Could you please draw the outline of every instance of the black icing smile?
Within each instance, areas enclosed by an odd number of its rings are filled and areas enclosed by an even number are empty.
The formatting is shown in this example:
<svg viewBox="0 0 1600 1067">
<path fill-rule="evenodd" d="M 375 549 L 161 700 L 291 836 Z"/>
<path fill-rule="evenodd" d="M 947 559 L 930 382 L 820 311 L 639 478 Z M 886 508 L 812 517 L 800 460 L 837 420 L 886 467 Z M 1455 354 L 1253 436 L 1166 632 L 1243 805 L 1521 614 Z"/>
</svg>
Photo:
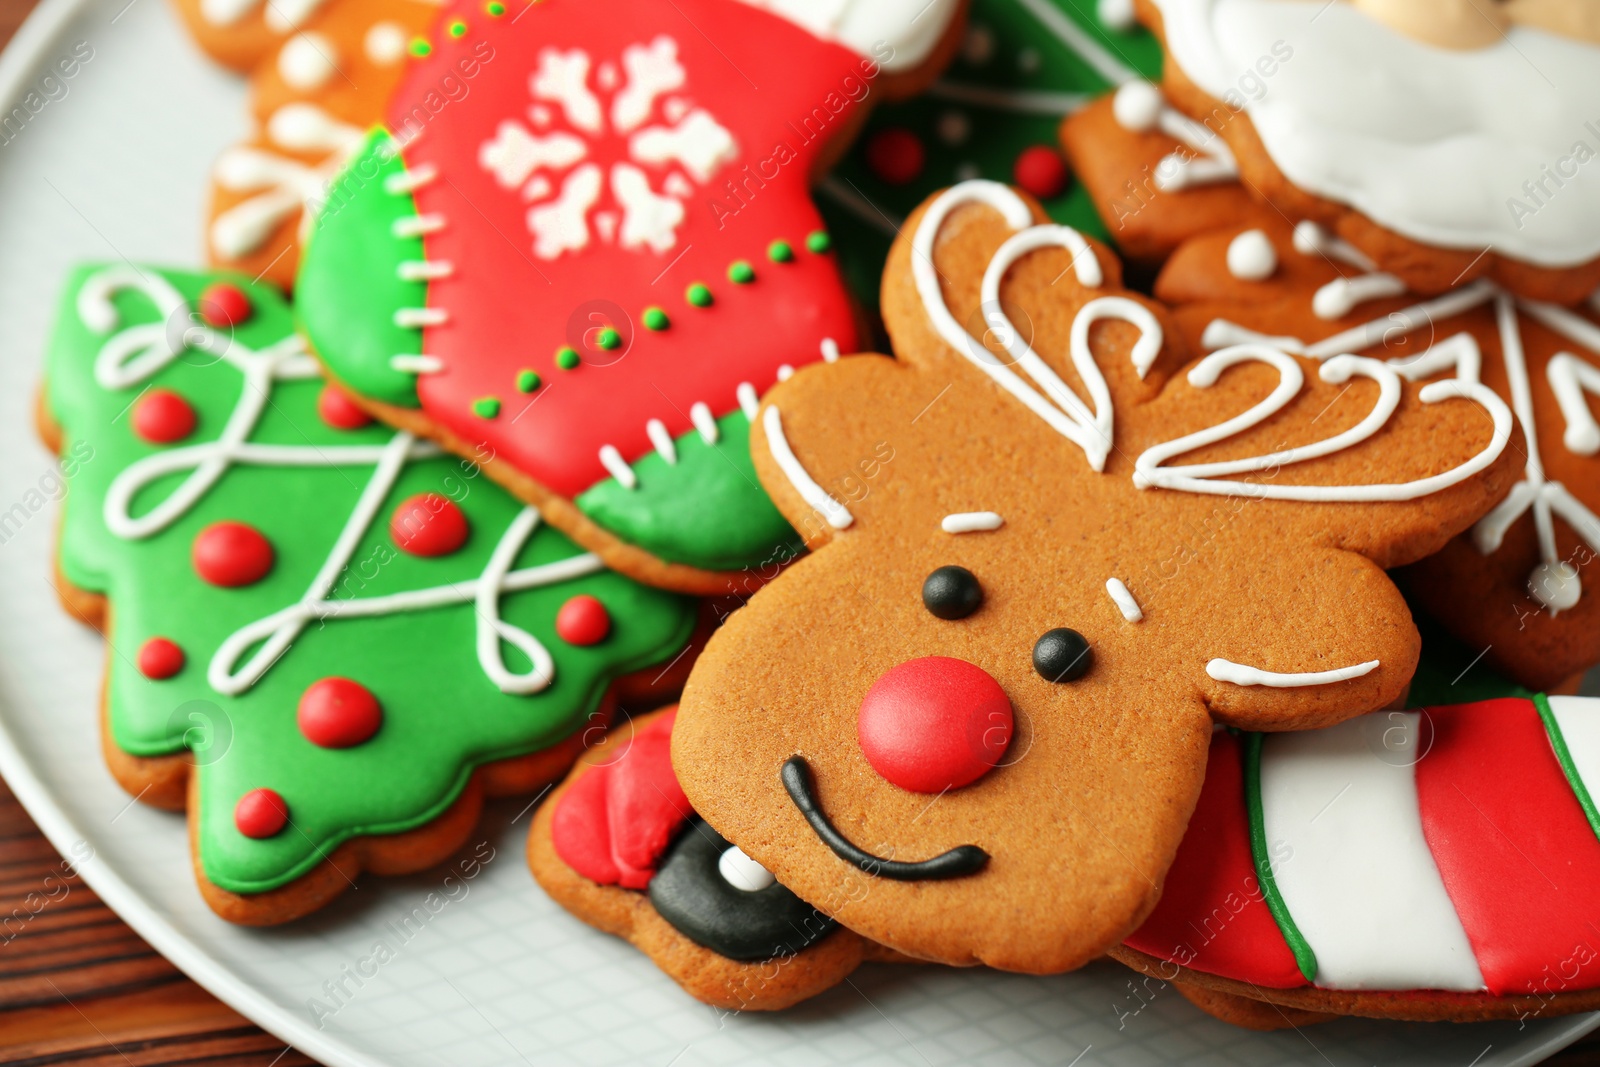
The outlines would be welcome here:
<svg viewBox="0 0 1600 1067">
<path fill-rule="evenodd" d="M 841 833 L 822 811 L 816 797 L 809 765 L 802 755 L 794 755 L 782 766 L 781 777 L 789 796 L 819 837 L 837 856 L 867 873 L 898 881 L 941 880 L 961 877 L 976 873 L 987 864 L 990 855 L 977 845 L 962 845 L 936 856 L 918 862 L 904 862 L 880 858 L 859 848 Z"/>
</svg>

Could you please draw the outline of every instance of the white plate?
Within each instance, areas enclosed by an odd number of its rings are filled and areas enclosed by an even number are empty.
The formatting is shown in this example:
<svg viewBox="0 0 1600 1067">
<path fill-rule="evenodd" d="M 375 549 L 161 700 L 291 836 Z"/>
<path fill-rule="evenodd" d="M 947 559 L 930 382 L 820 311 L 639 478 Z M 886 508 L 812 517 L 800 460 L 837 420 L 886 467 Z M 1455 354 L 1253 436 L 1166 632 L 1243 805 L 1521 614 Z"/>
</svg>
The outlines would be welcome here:
<svg viewBox="0 0 1600 1067">
<path fill-rule="evenodd" d="M 200 261 L 200 210 L 206 165 L 245 126 L 242 86 L 200 59 L 160 0 L 46 0 L 0 60 L 0 99 L 14 104 L 40 70 L 83 40 L 94 49 L 94 59 L 0 153 L 0 424 L 0 516 L 20 502 L 27 520 L 0 533 L 0 771 L 58 850 L 93 849 L 82 875 L 112 908 L 195 980 L 273 1033 L 331 1065 L 580 1063 L 865 1063 L 1232 1064 L 1531 1064 L 1600 1024 L 1600 1016 L 1517 1024 L 1428 1026 L 1351 1021 L 1264 1036 L 1240 1031 L 1204 1017 L 1168 987 L 1135 993 L 1130 973 L 1108 963 L 1050 980 L 931 968 L 870 967 L 827 995 L 780 1017 L 723 1017 L 690 1000 L 629 946 L 589 930 L 548 902 L 526 871 L 517 805 L 497 809 L 483 831 L 498 854 L 465 892 L 404 934 L 400 922 L 443 884 L 441 875 L 368 880 L 323 914 L 288 929 L 260 932 L 231 927 L 208 912 L 192 883 L 182 818 L 132 804 L 101 766 L 96 721 L 103 644 L 57 609 L 49 577 L 55 506 L 28 494 L 50 483 L 51 459 L 32 437 L 31 403 L 59 281 L 74 260 L 122 258 L 187 265 Z M 381 939 L 395 957 L 363 978 L 354 971 Z M 318 1020 L 313 997 L 338 1010 Z"/>
</svg>

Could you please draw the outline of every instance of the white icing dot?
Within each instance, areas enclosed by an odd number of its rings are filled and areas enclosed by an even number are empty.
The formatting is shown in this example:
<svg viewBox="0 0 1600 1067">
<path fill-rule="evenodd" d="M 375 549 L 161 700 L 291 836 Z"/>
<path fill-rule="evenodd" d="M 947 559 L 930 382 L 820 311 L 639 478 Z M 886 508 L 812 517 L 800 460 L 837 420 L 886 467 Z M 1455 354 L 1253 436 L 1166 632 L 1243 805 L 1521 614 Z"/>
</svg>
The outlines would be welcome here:
<svg viewBox="0 0 1600 1067">
<path fill-rule="evenodd" d="M 332 42 L 322 34 L 300 33 L 285 43 L 278 56 L 278 70 L 287 86 L 302 92 L 314 91 L 327 83 L 336 70 L 336 49 Z"/>
<path fill-rule="evenodd" d="M 1041 57 L 1038 51 L 1032 48 L 1025 48 L 1019 53 L 1017 62 L 1019 70 L 1025 73 L 1032 73 L 1038 70 L 1041 65 Z"/>
<path fill-rule="evenodd" d="M 727 883 L 737 889 L 748 892 L 756 892 L 767 888 L 775 883 L 774 875 L 748 856 L 739 847 L 735 846 L 730 848 L 721 855 L 718 864 L 719 873 Z"/>
<path fill-rule="evenodd" d="M 1134 28 L 1137 22 L 1133 0 L 1098 0 L 1097 13 L 1100 22 L 1108 28 L 1126 33 Z"/>
<path fill-rule="evenodd" d="M 1536 567 L 1530 576 L 1528 586 L 1530 594 L 1538 601 L 1553 612 L 1570 610 L 1578 604 L 1582 593 L 1581 579 L 1576 568 L 1566 561 L 1543 562 Z"/>
<path fill-rule="evenodd" d="M 404 27 L 393 21 L 383 21 L 375 24 L 368 30 L 364 42 L 365 54 L 370 61 L 381 66 L 393 65 L 403 59 L 407 42 L 407 37 Z"/>
<path fill-rule="evenodd" d="M 985 26 L 976 23 L 968 29 L 963 45 L 963 57 L 972 66 L 982 66 L 992 58 L 995 50 L 995 39 L 992 31 Z"/>
<path fill-rule="evenodd" d="M 971 131 L 971 122 L 964 113 L 956 111 L 947 111 L 938 119 L 937 130 L 939 138 L 945 143 L 952 146 L 960 145 L 966 141 Z"/>
<path fill-rule="evenodd" d="M 1136 132 L 1147 132 L 1156 128 L 1165 105 L 1165 100 L 1159 88 L 1148 81 L 1135 80 L 1126 83 L 1118 89 L 1113 99 L 1113 113 L 1118 123 L 1126 129 Z"/>
<path fill-rule="evenodd" d="M 1265 233 L 1258 229 L 1251 229 L 1240 233 L 1229 244 L 1226 257 L 1227 266 L 1231 275 L 1241 280 L 1260 281 L 1270 277 L 1278 268 L 1278 259 L 1275 247 Z"/>
</svg>

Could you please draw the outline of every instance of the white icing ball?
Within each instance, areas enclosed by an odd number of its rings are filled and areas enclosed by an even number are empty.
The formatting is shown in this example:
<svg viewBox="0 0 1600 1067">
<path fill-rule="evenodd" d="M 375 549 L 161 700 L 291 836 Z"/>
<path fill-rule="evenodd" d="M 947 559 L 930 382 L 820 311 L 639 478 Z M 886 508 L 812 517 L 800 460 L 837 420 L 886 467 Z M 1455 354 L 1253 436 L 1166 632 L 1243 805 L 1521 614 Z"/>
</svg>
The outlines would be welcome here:
<svg viewBox="0 0 1600 1067">
<path fill-rule="evenodd" d="M 1545 607 L 1557 612 L 1569 610 L 1577 606 L 1582 594 L 1581 579 L 1575 567 L 1565 561 L 1540 563 L 1530 575 L 1528 586 L 1530 595 Z"/>
<path fill-rule="evenodd" d="M 973 24 L 968 30 L 964 40 L 962 52 L 964 59 L 973 66 L 982 66 L 992 59 L 996 44 L 993 32 L 982 24 Z"/>
<path fill-rule="evenodd" d="M 957 111 L 948 111 L 939 118 L 937 125 L 937 131 L 940 138 L 944 143 L 954 146 L 964 143 L 970 135 L 971 123 L 966 115 Z"/>
<path fill-rule="evenodd" d="M 1238 234 L 1230 243 L 1227 250 L 1226 261 L 1229 272 L 1235 278 L 1250 281 L 1262 281 L 1274 274 L 1278 266 L 1277 252 L 1270 239 L 1261 229 L 1251 229 Z"/>
<path fill-rule="evenodd" d="M 336 48 L 324 35 L 309 32 L 298 34 L 285 43 L 278 56 L 278 70 L 285 83 L 291 88 L 301 92 L 311 92 L 324 86 L 336 71 Z"/>
<path fill-rule="evenodd" d="M 382 66 L 392 65 L 403 59 L 406 50 L 407 36 L 404 27 L 392 21 L 383 21 L 375 24 L 368 30 L 364 40 L 364 48 L 367 58 L 375 64 Z"/>
<path fill-rule="evenodd" d="M 1113 99 L 1113 113 L 1118 123 L 1126 129 L 1136 132 L 1148 132 L 1157 126 L 1165 106 L 1165 100 L 1159 88 L 1148 81 L 1134 80 L 1126 83 L 1118 89 Z"/>
<path fill-rule="evenodd" d="M 1100 22 L 1108 28 L 1124 32 L 1131 30 L 1136 24 L 1136 16 L 1133 0 L 1098 0 L 1097 13 Z"/>
<path fill-rule="evenodd" d="M 719 873 L 727 883 L 737 889 L 748 892 L 756 892 L 767 888 L 775 883 L 774 875 L 748 856 L 739 847 L 735 846 L 730 848 L 721 855 L 718 865 Z"/>
</svg>

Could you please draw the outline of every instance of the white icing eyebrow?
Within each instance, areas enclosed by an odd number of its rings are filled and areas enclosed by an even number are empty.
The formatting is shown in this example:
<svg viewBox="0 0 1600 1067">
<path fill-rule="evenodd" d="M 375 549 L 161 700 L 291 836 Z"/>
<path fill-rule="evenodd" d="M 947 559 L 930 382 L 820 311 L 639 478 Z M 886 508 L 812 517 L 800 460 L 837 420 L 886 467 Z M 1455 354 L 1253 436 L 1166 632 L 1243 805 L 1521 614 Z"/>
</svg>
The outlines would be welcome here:
<svg viewBox="0 0 1600 1067">
<path fill-rule="evenodd" d="M 982 511 L 978 512 L 956 513 L 945 516 L 941 522 L 941 527 L 944 532 L 952 534 L 991 531 L 999 528 L 1004 521 L 1001 515 L 991 511 Z"/>
<path fill-rule="evenodd" d="M 1319 672 L 1293 673 L 1277 673 L 1239 664 L 1217 657 L 1206 664 L 1206 673 L 1213 679 L 1243 686 L 1264 686 L 1274 688 L 1291 688 L 1317 686 L 1351 680 L 1368 674 L 1381 664 L 1377 659 L 1356 665 Z"/>
<path fill-rule="evenodd" d="M 1142 621 L 1143 615 L 1142 609 L 1128 588 L 1120 579 L 1113 577 L 1106 581 L 1106 589 L 1108 594 L 1126 620 L 1130 622 Z"/>
<path fill-rule="evenodd" d="M 838 530 L 847 529 L 853 522 L 853 516 L 846 506 L 826 492 L 808 473 L 795 455 L 787 440 L 782 427 L 781 416 L 776 406 L 767 407 L 762 417 L 770 452 L 782 471 L 807 504 L 823 515 L 832 527 Z"/>
</svg>

